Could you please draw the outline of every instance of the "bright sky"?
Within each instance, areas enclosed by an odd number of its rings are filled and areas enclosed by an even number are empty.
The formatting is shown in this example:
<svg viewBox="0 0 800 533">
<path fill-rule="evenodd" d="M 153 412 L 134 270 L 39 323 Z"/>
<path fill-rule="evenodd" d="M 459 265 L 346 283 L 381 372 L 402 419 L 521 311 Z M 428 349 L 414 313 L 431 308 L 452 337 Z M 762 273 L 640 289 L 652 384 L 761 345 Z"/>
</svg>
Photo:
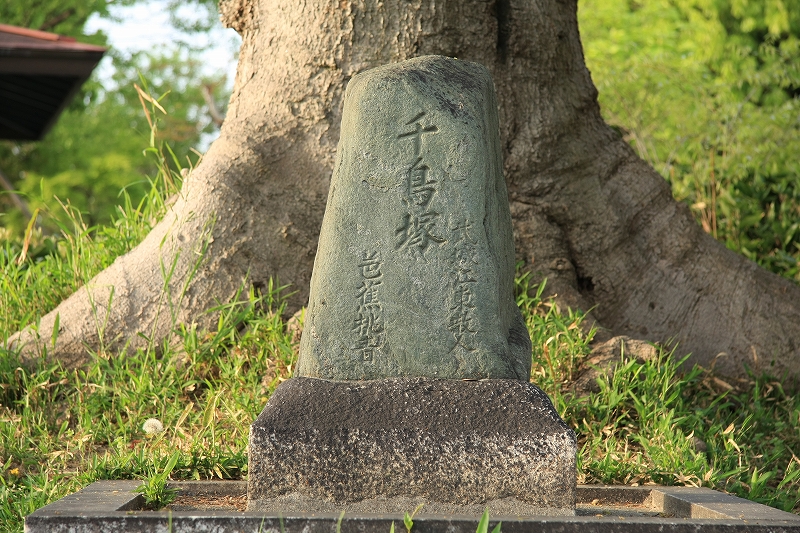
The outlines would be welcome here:
<svg viewBox="0 0 800 533">
<path fill-rule="evenodd" d="M 112 15 L 119 18 L 121 22 L 106 21 L 95 15 L 89 19 L 85 28 L 88 34 L 98 30 L 103 30 L 109 38 L 110 45 L 123 52 L 131 52 L 154 48 L 160 45 L 168 45 L 182 39 L 197 45 L 212 45 L 202 56 L 208 73 L 218 72 L 224 69 L 228 74 L 228 83 L 232 85 L 236 64 L 236 54 L 241 42 L 239 35 L 233 30 L 224 28 L 219 23 L 209 35 L 187 37 L 171 27 L 164 0 L 152 0 L 148 2 L 128 7 L 111 7 Z M 110 61 L 107 57 L 100 67 L 100 77 L 110 76 Z M 185 7 L 183 15 L 189 18 L 197 8 L 193 7 Z"/>
<path fill-rule="evenodd" d="M 102 29 L 109 39 L 109 44 L 119 51 L 126 53 L 172 45 L 179 40 L 187 41 L 197 46 L 211 45 L 202 54 L 203 70 L 210 75 L 224 70 L 227 74 L 228 89 L 232 88 L 236 69 L 237 55 L 242 39 L 234 30 L 224 28 L 220 23 L 207 35 L 195 35 L 189 36 L 174 29 L 170 24 L 164 0 L 151 0 L 147 2 L 128 7 L 111 7 L 111 14 L 121 21 L 117 22 L 104 19 L 94 15 L 88 20 L 85 29 L 88 34 Z M 101 79 L 109 79 L 113 73 L 110 57 L 105 57 L 96 71 Z M 218 136 L 218 132 L 204 135 L 200 139 L 199 151 L 205 152 L 212 141 Z M 197 7 L 186 7 L 183 13 L 178 12 L 189 20 Z"/>
</svg>

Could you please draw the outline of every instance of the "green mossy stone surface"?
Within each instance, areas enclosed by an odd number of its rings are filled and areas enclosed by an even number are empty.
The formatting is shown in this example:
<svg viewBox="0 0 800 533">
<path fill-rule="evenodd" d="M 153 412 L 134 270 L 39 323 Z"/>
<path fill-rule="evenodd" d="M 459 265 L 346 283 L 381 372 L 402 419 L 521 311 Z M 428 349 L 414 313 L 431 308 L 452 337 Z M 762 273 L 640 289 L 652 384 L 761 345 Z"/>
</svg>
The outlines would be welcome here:
<svg viewBox="0 0 800 533">
<path fill-rule="evenodd" d="M 503 175 L 496 101 L 490 73 L 483 65 L 439 56 L 427 56 L 362 72 L 351 79 L 346 91 L 340 141 L 314 268 L 296 375 L 339 380 L 379 379 L 389 377 L 476 378 L 504 378 L 529 379 L 531 359 L 530 339 L 513 295 L 514 255 L 510 212 Z"/>
</svg>

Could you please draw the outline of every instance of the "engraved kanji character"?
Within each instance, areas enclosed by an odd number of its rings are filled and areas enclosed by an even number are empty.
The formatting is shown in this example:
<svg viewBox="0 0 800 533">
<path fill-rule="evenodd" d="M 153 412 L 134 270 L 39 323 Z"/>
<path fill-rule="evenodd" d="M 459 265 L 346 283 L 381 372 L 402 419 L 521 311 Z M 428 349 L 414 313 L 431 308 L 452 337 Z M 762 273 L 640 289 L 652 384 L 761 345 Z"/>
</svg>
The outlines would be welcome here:
<svg viewBox="0 0 800 533">
<path fill-rule="evenodd" d="M 459 268 L 456 272 L 456 286 L 463 285 L 467 283 L 476 283 L 477 281 L 474 277 L 472 270 L 468 268 Z"/>
<path fill-rule="evenodd" d="M 355 350 L 360 352 L 362 360 L 367 361 L 367 362 L 372 361 L 373 357 L 374 347 L 369 347 L 369 339 L 365 337 L 358 339 L 352 348 Z"/>
<path fill-rule="evenodd" d="M 396 234 L 400 237 L 397 248 L 403 248 L 412 249 L 424 256 L 425 251 L 431 242 L 440 243 L 445 242 L 445 239 L 432 233 L 435 226 L 435 222 L 439 214 L 434 212 L 428 212 L 420 215 L 409 213 L 404 215 L 401 227 L 396 230 Z"/>
<path fill-rule="evenodd" d="M 371 307 L 361 306 L 357 313 L 352 331 L 357 333 L 361 341 L 367 342 L 371 334 L 379 333 L 383 331 L 383 326 L 381 314 L 379 313 L 380 307 L 376 304 Z"/>
<path fill-rule="evenodd" d="M 414 143 L 414 153 L 415 157 L 420 155 L 423 134 L 437 132 L 438 128 L 434 125 L 423 127 L 419 120 L 425 115 L 424 111 L 417 114 L 416 116 L 406 123 L 406 126 L 414 124 L 414 130 L 398 135 L 398 139 L 402 138 L 411 137 Z"/>
<path fill-rule="evenodd" d="M 373 279 L 364 279 L 358 287 L 357 292 L 361 305 L 368 306 L 374 304 L 378 304 L 378 286 L 382 284 L 381 280 Z"/>
<path fill-rule="evenodd" d="M 472 343 L 467 341 L 477 331 L 477 327 L 475 323 L 474 314 L 468 309 L 465 308 L 457 310 L 450 315 L 448 323 L 448 327 L 458 344 L 469 350 L 473 349 Z"/>
<path fill-rule="evenodd" d="M 436 181 L 428 180 L 427 175 L 428 171 L 430 170 L 428 166 L 422 163 L 422 159 L 420 156 L 410 168 L 408 172 L 408 194 L 413 204 L 424 209 L 428 206 L 433 195 L 436 191 L 435 187 Z"/>
<path fill-rule="evenodd" d="M 362 255 L 362 259 L 358 266 L 360 267 L 362 276 L 367 279 L 374 279 L 379 277 L 383 274 L 380 272 L 381 262 L 379 252 L 365 253 Z"/>
<path fill-rule="evenodd" d="M 457 243 L 463 241 L 475 244 L 474 243 L 478 242 L 468 233 L 472 225 L 467 218 L 464 218 L 462 223 L 458 218 L 450 227 L 451 231 L 455 232 L 457 236 L 456 241 Z"/>
</svg>

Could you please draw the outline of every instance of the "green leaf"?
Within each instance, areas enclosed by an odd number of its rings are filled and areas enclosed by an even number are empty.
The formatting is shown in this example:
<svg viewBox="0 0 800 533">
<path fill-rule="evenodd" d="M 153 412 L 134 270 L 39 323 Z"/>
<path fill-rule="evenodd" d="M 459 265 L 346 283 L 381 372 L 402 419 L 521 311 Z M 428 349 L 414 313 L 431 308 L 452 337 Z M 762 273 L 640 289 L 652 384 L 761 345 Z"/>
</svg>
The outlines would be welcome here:
<svg viewBox="0 0 800 533">
<path fill-rule="evenodd" d="M 488 506 L 484 511 L 478 524 L 477 528 L 476 533 L 488 533 L 489 513 Z"/>
<path fill-rule="evenodd" d="M 410 533 L 413 526 L 413 522 L 412 518 L 409 514 L 408 512 L 405 512 L 403 520 L 405 526 L 408 533 Z"/>
<path fill-rule="evenodd" d="M 343 519 L 345 515 L 345 510 L 342 510 L 342 511 L 337 521 L 336 528 L 336 533 L 341 533 L 341 527 Z"/>
</svg>

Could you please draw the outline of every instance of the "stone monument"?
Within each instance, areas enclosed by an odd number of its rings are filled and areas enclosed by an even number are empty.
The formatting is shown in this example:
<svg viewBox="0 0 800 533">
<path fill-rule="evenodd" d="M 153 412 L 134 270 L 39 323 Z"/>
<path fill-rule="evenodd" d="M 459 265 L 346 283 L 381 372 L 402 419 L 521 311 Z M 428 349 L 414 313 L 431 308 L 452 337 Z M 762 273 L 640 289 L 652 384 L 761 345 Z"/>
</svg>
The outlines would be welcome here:
<svg viewBox="0 0 800 533">
<path fill-rule="evenodd" d="M 496 102 L 490 72 L 479 64 L 437 56 L 427 56 L 370 70 L 353 77 L 346 90 L 339 147 L 316 257 L 296 376 L 280 386 L 250 430 L 248 509 L 284 513 L 317 511 L 394 512 L 412 511 L 421 502 L 428 513 L 481 513 L 487 505 L 492 514 L 574 514 L 576 440 L 543 392 L 530 383 L 531 343 L 513 294 L 514 258 L 511 222 L 502 165 Z"/>
</svg>

